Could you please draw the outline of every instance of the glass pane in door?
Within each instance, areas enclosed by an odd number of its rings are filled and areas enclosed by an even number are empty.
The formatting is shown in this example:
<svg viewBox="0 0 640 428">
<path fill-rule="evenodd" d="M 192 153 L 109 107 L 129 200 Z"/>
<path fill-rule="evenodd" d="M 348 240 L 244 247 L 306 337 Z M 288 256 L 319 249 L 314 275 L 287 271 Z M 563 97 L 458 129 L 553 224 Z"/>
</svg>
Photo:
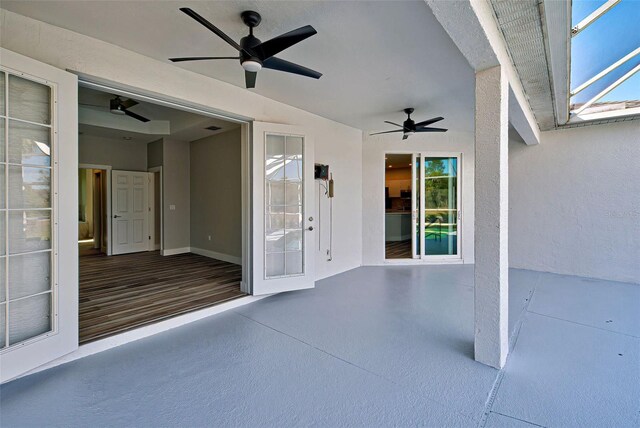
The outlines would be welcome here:
<svg viewBox="0 0 640 428">
<path fill-rule="evenodd" d="M 2 321 L 0 348 L 15 345 L 53 330 L 53 303 L 55 299 L 52 276 L 52 187 L 53 178 L 52 161 L 51 88 L 47 85 L 9 74 L 3 76 L 8 94 L 6 105 L 0 104 L 0 198 L 0 259 L 3 291 L 0 295 L 0 317 Z"/>
<path fill-rule="evenodd" d="M 424 157 L 424 251 L 426 256 L 435 255 L 458 255 L 458 203 L 457 199 L 458 179 L 458 163 L 456 157 Z"/>
<path fill-rule="evenodd" d="M 294 275 L 304 274 L 303 257 L 303 141 L 303 137 L 267 134 L 265 145 L 265 206 L 266 210 L 265 227 L 265 279 Z"/>
<path fill-rule="evenodd" d="M 385 210 L 384 215 L 385 259 L 411 259 L 413 255 L 413 248 L 415 244 L 413 224 L 417 213 L 413 204 L 413 194 L 415 190 L 414 173 L 412 168 L 413 160 L 413 154 L 395 154 L 387 153 L 385 157 Z"/>
</svg>

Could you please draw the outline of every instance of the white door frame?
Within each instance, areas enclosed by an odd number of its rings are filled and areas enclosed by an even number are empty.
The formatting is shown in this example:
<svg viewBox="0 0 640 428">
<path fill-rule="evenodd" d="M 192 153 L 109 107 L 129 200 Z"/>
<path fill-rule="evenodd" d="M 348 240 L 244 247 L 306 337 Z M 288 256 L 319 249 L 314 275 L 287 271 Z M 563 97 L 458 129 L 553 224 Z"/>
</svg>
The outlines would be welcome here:
<svg viewBox="0 0 640 428">
<path fill-rule="evenodd" d="M 458 254 L 454 255 L 439 255 L 402 259 L 387 259 L 385 249 L 386 228 L 385 219 L 386 210 L 382 210 L 382 248 L 384 264 L 402 265 L 423 264 L 438 264 L 463 263 L 464 259 L 462 247 L 462 226 L 463 220 L 462 191 L 463 185 L 462 176 L 463 156 L 462 152 L 440 151 L 390 150 L 392 149 L 383 152 L 380 162 L 380 167 L 382 171 L 386 171 L 386 167 L 385 158 L 390 154 L 403 154 L 412 155 L 412 160 L 418 155 L 422 160 L 426 157 L 455 157 L 458 159 L 457 182 L 458 225 L 457 236 L 457 246 Z M 422 213 L 424 210 L 424 196 L 421 194 L 420 203 L 420 207 L 417 207 L 421 226 L 423 225 L 424 221 Z M 424 167 L 420 168 L 421 182 L 424 182 Z M 384 197 L 384 184 L 382 187 L 383 199 Z M 421 250 L 424 244 L 422 241 L 420 245 Z M 412 182 L 412 193 L 415 186 Z M 412 199 L 412 204 L 416 203 Z M 411 232 L 415 235 L 415 230 Z M 415 192 L 419 192 L 418 188 Z"/>
<path fill-rule="evenodd" d="M 163 209 L 164 204 L 163 197 L 163 167 L 161 166 L 154 167 L 148 168 L 147 172 L 152 173 L 152 178 L 155 173 L 159 173 L 160 180 L 159 178 L 160 187 L 159 191 L 160 201 L 159 206 L 160 208 L 159 213 L 155 211 L 155 180 L 151 181 L 149 200 L 149 204 L 151 208 L 150 213 L 150 221 L 149 234 L 152 238 L 150 244 L 150 251 L 157 250 L 163 251 L 164 247 L 163 237 L 164 233 L 163 226 L 164 228 L 163 219 Z M 159 248 L 155 248 L 155 223 L 156 217 L 159 217 L 160 223 L 160 231 Z"/>
<path fill-rule="evenodd" d="M 107 219 L 106 218 L 107 238 L 107 254 L 108 256 L 112 255 L 112 251 L 111 220 L 111 178 L 112 166 L 110 165 L 91 164 L 83 163 L 78 163 L 78 169 L 97 169 L 106 171 L 106 181 L 107 179 L 106 190 L 107 194 L 105 195 L 106 203 L 106 207 L 105 207 Z"/>
<path fill-rule="evenodd" d="M 252 246 L 252 190 L 251 186 L 252 162 L 252 136 L 250 127 L 254 119 L 252 118 L 221 111 L 185 100 L 129 86 L 112 81 L 70 70 L 74 74 L 78 75 L 78 82 L 79 86 L 138 100 L 142 100 L 167 107 L 199 114 L 208 117 L 213 117 L 240 124 L 241 128 L 241 182 L 242 190 L 241 194 L 242 204 L 242 274 L 241 291 L 252 295 L 252 277 L 253 271 Z"/>
</svg>

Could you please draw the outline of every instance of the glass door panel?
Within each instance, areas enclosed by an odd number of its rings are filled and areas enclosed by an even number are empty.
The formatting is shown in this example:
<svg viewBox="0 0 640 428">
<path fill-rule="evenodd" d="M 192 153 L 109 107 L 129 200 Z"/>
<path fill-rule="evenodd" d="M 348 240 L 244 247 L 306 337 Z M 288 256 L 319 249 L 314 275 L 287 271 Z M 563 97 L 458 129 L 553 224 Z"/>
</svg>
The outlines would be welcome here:
<svg viewBox="0 0 640 428">
<path fill-rule="evenodd" d="M 303 138 L 298 136 L 267 134 L 265 152 L 265 205 L 267 212 L 265 223 L 265 279 L 275 278 L 294 275 L 300 275 L 304 273 L 303 253 L 304 249 L 303 242 L 303 200 Z"/>
<path fill-rule="evenodd" d="M 0 259 L 3 289 L 0 293 L 0 316 L 2 320 L 0 339 L 0 348 L 8 348 L 53 330 L 52 304 L 53 300 L 52 277 L 52 226 L 51 221 L 52 207 L 51 198 L 52 194 L 51 141 L 52 136 L 51 115 L 51 88 L 47 85 L 9 74 L 0 73 L 2 101 L 0 105 L 0 195 Z"/>
<path fill-rule="evenodd" d="M 424 256 L 433 256 L 458 255 L 458 157 L 432 157 L 424 156 L 424 186 L 423 190 L 424 204 L 423 218 L 424 222 L 423 234 L 424 240 Z"/>
</svg>

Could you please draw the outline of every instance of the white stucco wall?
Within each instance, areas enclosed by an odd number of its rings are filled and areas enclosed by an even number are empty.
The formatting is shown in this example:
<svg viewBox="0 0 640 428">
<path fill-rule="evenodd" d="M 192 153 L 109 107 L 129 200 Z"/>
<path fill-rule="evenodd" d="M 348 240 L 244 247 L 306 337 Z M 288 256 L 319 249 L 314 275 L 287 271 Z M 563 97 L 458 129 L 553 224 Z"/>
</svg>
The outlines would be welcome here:
<svg viewBox="0 0 640 428">
<path fill-rule="evenodd" d="M 541 145 L 529 146 L 515 142 L 510 143 L 509 161 L 510 181 L 509 255 L 511 267 L 521 268 L 629 282 L 640 283 L 640 121 L 636 120 L 541 133 Z"/>
<path fill-rule="evenodd" d="M 0 45 L 5 48 L 61 69 L 72 70 L 146 91 L 164 94 L 170 97 L 266 122 L 283 123 L 303 127 L 313 136 L 315 143 L 315 154 L 318 161 L 330 164 L 336 180 L 336 196 L 334 200 L 334 261 L 327 261 L 325 252 L 318 250 L 316 256 L 316 277 L 320 279 L 361 265 L 362 258 L 362 177 L 360 165 L 362 161 L 362 131 L 267 98 L 247 90 L 182 69 L 167 62 L 160 62 L 114 45 L 0 9 Z"/>
<path fill-rule="evenodd" d="M 474 134 L 469 132 L 457 132 L 452 129 L 447 133 L 415 134 L 403 142 L 400 134 L 386 134 L 375 136 L 365 136 L 362 149 L 362 184 L 363 204 L 362 209 L 363 245 L 363 265 L 379 265 L 385 263 L 384 223 L 385 201 L 384 197 L 385 177 L 384 153 L 403 153 L 420 152 L 434 155 L 461 154 L 461 179 L 462 193 L 460 205 L 462 212 L 462 240 L 461 249 L 464 263 L 474 263 Z"/>
</svg>

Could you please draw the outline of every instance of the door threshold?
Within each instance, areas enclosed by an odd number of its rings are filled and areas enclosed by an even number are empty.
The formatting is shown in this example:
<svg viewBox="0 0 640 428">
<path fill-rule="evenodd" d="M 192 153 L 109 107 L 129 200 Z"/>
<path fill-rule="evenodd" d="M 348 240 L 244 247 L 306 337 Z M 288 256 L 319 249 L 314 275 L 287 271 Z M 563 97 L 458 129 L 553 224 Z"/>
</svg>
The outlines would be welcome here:
<svg viewBox="0 0 640 428">
<path fill-rule="evenodd" d="M 93 341 L 79 346 L 78 349 L 68 354 L 46 364 L 38 367 L 11 380 L 33 374 L 82 358 L 151 336 L 227 311 L 262 299 L 270 296 L 270 294 L 257 296 L 248 296 L 242 297 L 199 310 L 180 315 L 148 325 L 137 328 L 104 338 Z"/>
</svg>

